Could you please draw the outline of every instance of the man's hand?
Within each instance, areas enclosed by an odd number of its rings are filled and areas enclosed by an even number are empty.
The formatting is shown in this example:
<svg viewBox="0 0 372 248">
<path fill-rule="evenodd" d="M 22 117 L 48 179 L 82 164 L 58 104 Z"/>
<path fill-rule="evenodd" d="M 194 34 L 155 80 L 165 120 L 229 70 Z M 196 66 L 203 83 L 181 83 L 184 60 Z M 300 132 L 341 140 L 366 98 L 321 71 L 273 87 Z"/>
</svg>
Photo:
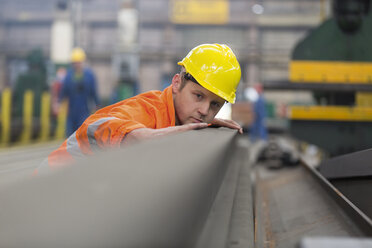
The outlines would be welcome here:
<svg viewBox="0 0 372 248">
<path fill-rule="evenodd" d="M 228 120 L 216 118 L 214 118 L 212 122 L 211 121 L 212 126 L 224 127 L 228 127 L 229 128 L 238 130 L 241 135 L 243 132 L 243 128 L 236 122 L 232 120 Z"/>
<path fill-rule="evenodd" d="M 121 144 L 127 144 L 144 140 L 149 139 L 156 137 L 168 135 L 170 134 L 182 132 L 190 130 L 206 128 L 209 125 L 206 123 L 192 123 L 183 125 L 158 129 L 144 128 L 136 129 L 128 133 L 124 138 Z"/>
</svg>

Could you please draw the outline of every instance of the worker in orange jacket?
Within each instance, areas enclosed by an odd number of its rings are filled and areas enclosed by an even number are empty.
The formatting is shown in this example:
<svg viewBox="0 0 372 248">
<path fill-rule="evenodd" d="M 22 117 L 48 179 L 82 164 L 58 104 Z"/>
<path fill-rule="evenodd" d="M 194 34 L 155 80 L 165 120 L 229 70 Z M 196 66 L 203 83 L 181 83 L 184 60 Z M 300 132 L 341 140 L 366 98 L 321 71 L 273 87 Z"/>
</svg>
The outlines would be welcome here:
<svg viewBox="0 0 372 248">
<path fill-rule="evenodd" d="M 82 125 L 56 150 L 52 152 L 44 163 L 36 170 L 34 174 L 60 167 L 73 162 L 78 158 L 93 154 L 95 150 L 117 147 L 133 142 L 174 133 L 195 129 L 205 128 L 210 124 L 236 129 L 242 133 L 242 128 L 234 121 L 214 118 L 226 101 L 234 104 L 235 98 L 235 93 L 241 77 L 241 70 L 238 62 L 233 52 L 227 45 L 215 44 L 203 44 L 192 49 L 186 57 L 178 63 L 181 67 L 181 71 L 173 76 L 171 85 L 163 91 L 152 91 L 141 94 L 101 109 L 86 119 Z"/>
</svg>

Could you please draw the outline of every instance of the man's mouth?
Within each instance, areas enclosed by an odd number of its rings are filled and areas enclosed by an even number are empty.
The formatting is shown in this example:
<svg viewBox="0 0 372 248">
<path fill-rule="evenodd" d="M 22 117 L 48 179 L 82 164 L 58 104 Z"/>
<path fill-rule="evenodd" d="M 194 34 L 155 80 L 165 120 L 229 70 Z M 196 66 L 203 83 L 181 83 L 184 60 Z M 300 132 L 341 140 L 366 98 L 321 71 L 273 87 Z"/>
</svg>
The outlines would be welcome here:
<svg viewBox="0 0 372 248">
<path fill-rule="evenodd" d="M 197 118 L 191 117 L 192 121 L 195 123 L 201 123 L 205 121 L 202 120 Z"/>
</svg>

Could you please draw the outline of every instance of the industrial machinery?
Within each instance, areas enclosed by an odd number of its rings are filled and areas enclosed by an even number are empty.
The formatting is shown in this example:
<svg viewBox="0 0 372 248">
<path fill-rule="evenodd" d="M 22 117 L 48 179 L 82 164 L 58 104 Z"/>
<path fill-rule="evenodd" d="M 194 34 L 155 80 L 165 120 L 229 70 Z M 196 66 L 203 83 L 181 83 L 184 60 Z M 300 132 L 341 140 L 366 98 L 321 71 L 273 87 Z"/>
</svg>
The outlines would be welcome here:
<svg viewBox="0 0 372 248">
<path fill-rule="evenodd" d="M 372 118 L 372 49 L 370 45 L 372 41 L 372 17 L 370 9 L 371 0 L 334 0 L 332 3 L 333 17 L 325 21 L 297 44 L 293 51 L 290 66 L 290 80 L 294 87 L 313 90 L 316 106 L 291 106 L 290 113 L 291 132 L 296 137 L 307 142 L 317 145 L 325 150 L 332 156 L 365 149 L 372 147 L 372 134 L 371 130 Z"/>
</svg>

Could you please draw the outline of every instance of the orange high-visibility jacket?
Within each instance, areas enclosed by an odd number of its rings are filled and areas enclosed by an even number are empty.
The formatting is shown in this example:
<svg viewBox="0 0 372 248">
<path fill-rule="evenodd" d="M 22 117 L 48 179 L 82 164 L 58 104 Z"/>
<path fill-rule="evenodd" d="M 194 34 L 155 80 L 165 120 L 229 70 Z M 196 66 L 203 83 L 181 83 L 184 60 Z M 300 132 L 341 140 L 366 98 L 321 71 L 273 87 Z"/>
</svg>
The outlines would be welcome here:
<svg viewBox="0 0 372 248">
<path fill-rule="evenodd" d="M 102 148 L 119 147 L 126 134 L 135 129 L 144 128 L 149 128 L 158 129 L 171 126 L 175 126 L 175 111 L 173 103 L 172 86 L 170 86 L 163 91 L 150 91 L 119 102 L 101 109 L 86 119 L 76 132 L 75 132 L 56 150 L 51 153 L 46 161 L 33 173 L 36 174 L 41 170 L 48 170 L 71 163 L 77 158 L 92 154 L 96 150 Z"/>
</svg>

